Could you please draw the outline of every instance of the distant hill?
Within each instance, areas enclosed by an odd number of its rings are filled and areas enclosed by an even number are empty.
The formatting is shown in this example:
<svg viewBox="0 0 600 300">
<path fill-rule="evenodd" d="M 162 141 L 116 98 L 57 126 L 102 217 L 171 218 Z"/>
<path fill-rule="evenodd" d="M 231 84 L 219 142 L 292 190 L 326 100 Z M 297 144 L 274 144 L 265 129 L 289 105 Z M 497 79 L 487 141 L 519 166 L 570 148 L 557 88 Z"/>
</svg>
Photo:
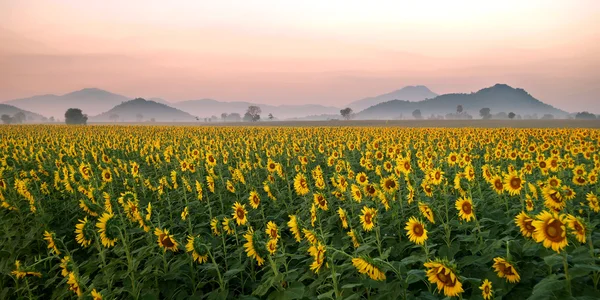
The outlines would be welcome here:
<svg viewBox="0 0 600 300">
<path fill-rule="evenodd" d="M 124 101 L 131 99 L 127 97 L 99 89 L 95 88 L 86 88 L 81 90 L 69 93 L 61 96 L 55 95 L 42 95 L 19 99 L 11 100 L 4 103 L 9 104 L 19 108 L 31 111 L 48 117 L 53 116 L 62 119 L 64 118 L 64 114 L 68 108 L 78 108 L 82 110 L 84 114 L 92 115 L 101 113 Z"/>
<path fill-rule="evenodd" d="M 339 114 L 339 108 L 330 106 L 324 106 L 315 104 L 297 105 L 283 105 L 277 106 L 262 104 L 247 102 L 224 102 L 211 99 L 202 99 L 200 100 L 193 100 L 171 103 L 172 106 L 188 112 L 201 118 L 216 116 L 220 118 L 222 113 L 238 113 L 243 116 L 249 106 L 254 105 L 260 107 L 262 112 L 261 117 L 265 119 L 270 112 L 279 120 L 303 117 L 308 115 L 329 114 Z"/>
<path fill-rule="evenodd" d="M 124 122 L 147 121 L 153 119 L 158 122 L 184 122 L 194 121 L 197 119 L 188 113 L 158 102 L 146 100 L 142 98 L 136 98 L 136 99 L 124 102 L 101 114 L 90 118 L 90 122 L 113 122 L 110 116 L 117 115 L 119 122 L 126 121 Z M 142 115 L 142 119 L 138 119 L 138 114 Z"/>
<path fill-rule="evenodd" d="M 519 88 L 513 88 L 505 84 L 497 84 L 491 87 L 482 89 L 475 93 L 465 94 L 444 94 L 431 99 L 415 102 L 396 100 L 386 102 L 375 105 L 364 110 L 357 114 L 357 119 L 397 119 L 402 115 L 403 118 L 412 118 L 412 112 L 419 108 L 424 118 L 434 114 L 444 115 L 455 112 L 458 105 L 462 105 L 465 112 L 471 115 L 476 119 L 480 118 L 479 115 L 479 110 L 486 107 L 491 109 L 492 114 L 503 112 L 511 112 L 522 115 L 529 114 L 529 115 L 536 114 L 541 117 L 544 114 L 552 114 L 556 117 L 566 117 L 568 113 L 562 110 L 555 108 L 536 99 L 524 90 Z"/>
<path fill-rule="evenodd" d="M 40 122 L 45 121 L 45 120 L 44 116 L 25 110 L 16 107 L 11 105 L 5 104 L 1 104 L 0 102 L 0 116 L 5 114 L 11 116 L 11 117 L 20 112 L 24 113 L 26 117 L 26 121 L 24 122 Z"/>
<path fill-rule="evenodd" d="M 380 103 L 385 102 L 392 100 L 396 100 L 419 101 L 436 97 L 438 95 L 430 90 L 426 87 L 421 85 L 415 86 L 407 86 L 401 89 L 385 94 L 373 97 L 365 98 L 351 103 L 346 106 L 352 108 L 356 112 L 363 110 L 371 106 L 376 105 Z"/>
</svg>

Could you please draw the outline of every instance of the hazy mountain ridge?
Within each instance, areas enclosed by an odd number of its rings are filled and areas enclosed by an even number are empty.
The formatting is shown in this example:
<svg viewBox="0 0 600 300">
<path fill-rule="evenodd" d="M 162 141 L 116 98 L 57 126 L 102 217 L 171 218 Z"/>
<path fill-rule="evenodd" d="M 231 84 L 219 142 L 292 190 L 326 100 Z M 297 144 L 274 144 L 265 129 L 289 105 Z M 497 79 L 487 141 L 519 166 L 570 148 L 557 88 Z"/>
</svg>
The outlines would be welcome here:
<svg viewBox="0 0 600 300">
<path fill-rule="evenodd" d="M 355 101 L 346 106 L 352 108 L 356 112 L 360 111 L 383 102 L 395 100 L 420 101 L 436 97 L 438 95 L 425 86 L 421 85 L 415 86 L 406 86 L 398 90 L 388 93 L 380 95 L 374 97 L 370 97 Z"/>
<path fill-rule="evenodd" d="M 0 116 L 5 114 L 10 116 L 12 117 L 16 114 L 20 112 L 24 113 L 26 117 L 26 121 L 24 122 L 40 122 L 44 121 L 45 117 L 39 114 L 38 114 L 25 110 L 19 108 L 11 105 L 0 103 Z"/>
<path fill-rule="evenodd" d="M 197 119 L 188 113 L 161 103 L 141 98 L 136 98 L 136 99 L 124 102 L 103 113 L 96 116 L 90 117 L 90 121 L 95 122 L 112 122 L 117 120 L 120 121 L 130 122 L 137 121 L 147 121 L 152 120 L 159 122 L 167 122 L 194 121 Z M 119 116 L 113 120 L 114 115 Z M 140 119 L 138 115 L 142 116 Z"/>
<path fill-rule="evenodd" d="M 479 110 L 486 107 L 491 109 L 492 114 L 503 112 L 513 112 L 520 115 L 531 115 L 536 114 L 541 117 L 544 114 L 551 114 L 557 117 L 566 117 L 568 113 L 538 100 L 521 88 L 513 88 L 505 84 L 496 84 L 494 86 L 482 89 L 474 93 L 466 94 L 457 93 L 440 95 L 434 98 L 416 102 L 398 100 L 394 100 L 378 104 L 370 107 L 362 111 L 357 114 L 357 119 L 383 119 L 412 118 L 412 112 L 419 108 L 423 117 L 427 117 L 433 114 L 445 116 L 446 114 L 456 112 L 457 105 L 462 105 L 465 112 L 471 115 L 475 118 L 479 118 Z"/>
</svg>

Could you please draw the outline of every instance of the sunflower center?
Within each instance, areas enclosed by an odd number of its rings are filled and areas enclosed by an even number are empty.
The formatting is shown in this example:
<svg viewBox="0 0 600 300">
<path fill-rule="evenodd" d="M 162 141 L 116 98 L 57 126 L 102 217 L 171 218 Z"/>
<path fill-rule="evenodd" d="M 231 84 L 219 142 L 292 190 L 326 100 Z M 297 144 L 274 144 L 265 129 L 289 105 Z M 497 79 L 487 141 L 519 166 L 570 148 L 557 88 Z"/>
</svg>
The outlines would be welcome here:
<svg viewBox="0 0 600 300">
<path fill-rule="evenodd" d="M 420 236 L 423 234 L 423 229 L 421 225 L 420 224 L 416 224 L 413 229 L 413 230 L 415 234 L 415 235 Z"/>
<path fill-rule="evenodd" d="M 463 212 L 468 215 L 469 214 L 472 212 L 472 207 L 470 203 L 466 202 L 464 204 L 463 202 L 462 208 Z"/>
<path fill-rule="evenodd" d="M 521 184 L 521 179 L 519 178 L 512 178 L 510 182 L 511 187 L 517 189 L 515 188 L 519 188 Z"/>
<path fill-rule="evenodd" d="M 536 229 L 535 228 L 532 224 L 533 219 L 528 219 L 524 221 L 524 226 L 528 232 L 532 232 Z"/>
<path fill-rule="evenodd" d="M 410 163 L 406 162 L 404 163 L 404 167 L 406 170 L 410 170 Z"/>
<path fill-rule="evenodd" d="M 236 214 L 238 218 L 239 219 L 243 219 L 244 217 L 244 211 L 241 209 L 237 209 Z"/>
<path fill-rule="evenodd" d="M 583 232 L 583 228 L 579 222 L 575 222 L 574 224 L 574 228 L 578 233 L 582 233 Z"/>
<path fill-rule="evenodd" d="M 490 292 L 490 288 L 487 284 L 484 288 L 484 292 L 485 294 L 489 294 Z"/>
<path fill-rule="evenodd" d="M 174 244 L 172 240 L 167 236 L 163 234 L 161 234 L 161 244 L 165 247 L 169 248 L 174 246 Z"/>
<path fill-rule="evenodd" d="M 546 163 L 542 161 L 542 162 L 539 163 L 539 166 L 542 168 L 546 168 Z"/>
<path fill-rule="evenodd" d="M 548 236 L 550 240 L 555 241 L 561 240 L 562 234 L 563 234 L 563 230 L 559 221 L 555 219 L 552 223 L 547 225 L 546 228 L 545 232 L 547 236 Z"/>
<path fill-rule="evenodd" d="M 496 180 L 494 184 L 494 187 L 495 185 L 496 189 L 501 190 L 503 189 L 503 185 L 501 181 L 500 180 Z"/>
<path fill-rule="evenodd" d="M 372 217 L 370 213 L 366 213 L 364 219 L 365 219 L 365 223 L 370 224 L 372 220 Z"/>
</svg>

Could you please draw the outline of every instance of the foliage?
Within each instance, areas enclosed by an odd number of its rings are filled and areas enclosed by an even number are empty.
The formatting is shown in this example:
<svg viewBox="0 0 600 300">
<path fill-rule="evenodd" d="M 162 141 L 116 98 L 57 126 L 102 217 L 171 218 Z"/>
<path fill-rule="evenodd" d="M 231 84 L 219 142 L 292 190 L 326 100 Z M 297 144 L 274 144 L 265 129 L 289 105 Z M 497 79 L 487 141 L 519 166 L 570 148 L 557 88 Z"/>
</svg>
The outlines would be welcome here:
<svg viewBox="0 0 600 300">
<path fill-rule="evenodd" d="M 348 120 L 352 118 L 353 110 L 349 107 L 348 107 L 341 110 L 340 111 L 341 116 L 345 119 Z"/>
<path fill-rule="evenodd" d="M 1 126 L 0 130 L 0 298 L 76 299 L 101 295 L 105 299 L 327 299 L 441 299 L 447 295 L 478 300 L 486 290 L 497 299 L 599 299 L 600 253 L 598 186 L 600 131 L 588 129 L 422 129 L 341 127 L 337 128 L 122 126 L 16 126 Z"/>
<path fill-rule="evenodd" d="M 77 125 L 77 124 L 81 125 L 85 125 L 87 122 L 88 116 L 82 113 L 81 109 L 73 108 L 69 108 L 65 113 L 65 122 L 66 124 Z"/>
</svg>

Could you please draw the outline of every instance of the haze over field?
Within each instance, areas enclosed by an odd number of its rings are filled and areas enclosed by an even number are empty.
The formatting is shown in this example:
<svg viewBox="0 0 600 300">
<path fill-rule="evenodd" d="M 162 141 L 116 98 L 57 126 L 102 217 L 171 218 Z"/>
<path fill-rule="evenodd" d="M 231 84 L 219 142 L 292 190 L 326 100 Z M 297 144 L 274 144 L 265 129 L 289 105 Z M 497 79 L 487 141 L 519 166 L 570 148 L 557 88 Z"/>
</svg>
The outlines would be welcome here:
<svg viewBox="0 0 600 300">
<path fill-rule="evenodd" d="M 209 99 L 263 104 L 273 106 L 288 105 L 299 114 L 278 113 L 288 118 L 301 115 L 296 105 L 319 104 L 323 114 L 329 114 L 358 100 L 392 92 L 407 86 L 425 86 L 432 92 L 421 99 L 397 99 L 417 101 L 443 94 L 476 92 L 499 83 L 523 89 L 540 101 L 567 112 L 584 111 L 600 113 L 600 1 L 590 0 L 560 1 L 424 1 L 379 1 L 375 4 L 362 1 L 305 1 L 299 2 L 267 1 L 99 1 L 1 0 L 0 9 L 0 102 L 37 95 L 63 95 L 86 88 L 99 88 L 132 99 L 137 97 L 166 99 L 174 107 L 197 116 L 202 109 L 193 107 L 188 100 Z M 90 105 L 89 114 L 100 114 L 121 103 L 112 101 Z M 47 107 L 35 104 L 38 110 L 53 110 L 53 100 L 48 96 Z M 377 103 L 356 106 L 357 112 Z M 37 113 L 29 107 L 19 107 Z"/>
</svg>

